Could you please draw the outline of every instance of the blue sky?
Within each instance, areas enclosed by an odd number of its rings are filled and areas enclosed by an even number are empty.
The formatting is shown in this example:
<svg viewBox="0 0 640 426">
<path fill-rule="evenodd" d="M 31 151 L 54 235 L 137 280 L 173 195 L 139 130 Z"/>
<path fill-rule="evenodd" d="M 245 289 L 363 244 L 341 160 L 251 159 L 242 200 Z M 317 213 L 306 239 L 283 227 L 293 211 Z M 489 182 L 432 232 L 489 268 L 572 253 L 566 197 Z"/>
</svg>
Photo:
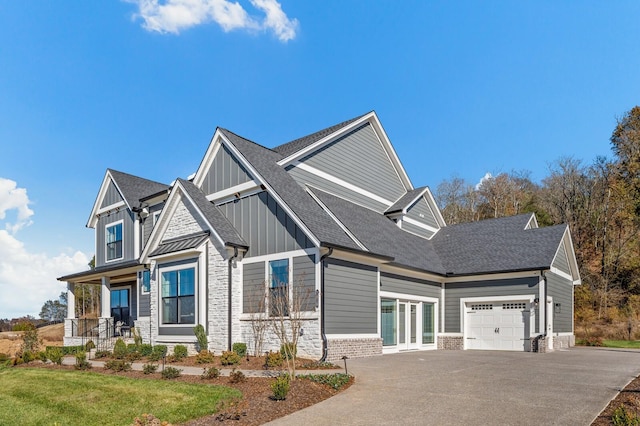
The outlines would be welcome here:
<svg viewBox="0 0 640 426">
<path fill-rule="evenodd" d="M 610 156 L 609 138 L 617 118 L 640 101 L 640 3 L 633 1 L 599 2 L 513 1 L 461 2 L 439 1 L 348 1 L 196 0 L 66 1 L 46 2 L 25 0 L 0 4 L 0 318 L 37 313 L 46 299 L 55 299 L 65 288 L 55 277 L 84 269 L 94 250 L 93 230 L 84 228 L 107 167 L 167 183 L 195 172 L 217 125 L 222 126 L 266 146 L 271 147 L 375 109 L 415 186 L 435 186 L 454 175 L 476 183 L 487 173 L 529 169 L 535 181 L 546 176 L 549 164 L 563 156 L 573 156 L 589 163 L 598 155 Z"/>
</svg>

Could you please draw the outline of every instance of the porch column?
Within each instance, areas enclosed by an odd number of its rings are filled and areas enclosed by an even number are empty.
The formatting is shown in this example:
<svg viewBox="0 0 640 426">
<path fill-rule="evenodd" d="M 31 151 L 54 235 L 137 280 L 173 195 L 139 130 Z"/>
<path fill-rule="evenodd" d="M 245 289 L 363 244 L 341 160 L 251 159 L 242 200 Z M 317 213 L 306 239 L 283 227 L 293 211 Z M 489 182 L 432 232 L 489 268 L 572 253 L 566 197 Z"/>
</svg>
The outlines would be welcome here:
<svg viewBox="0 0 640 426">
<path fill-rule="evenodd" d="M 101 292 L 101 318 L 110 318 L 111 316 L 110 312 L 111 308 L 110 303 L 110 281 L 109 277 L 102 277 Z"/>
<path fill-rule="evenodd" d="M 74 292 L 75 288 L 75 284 L 71 282 L 67 282 L 67 319 L 74 319 L 75 317 L 75 294 Z"/>
</svg>

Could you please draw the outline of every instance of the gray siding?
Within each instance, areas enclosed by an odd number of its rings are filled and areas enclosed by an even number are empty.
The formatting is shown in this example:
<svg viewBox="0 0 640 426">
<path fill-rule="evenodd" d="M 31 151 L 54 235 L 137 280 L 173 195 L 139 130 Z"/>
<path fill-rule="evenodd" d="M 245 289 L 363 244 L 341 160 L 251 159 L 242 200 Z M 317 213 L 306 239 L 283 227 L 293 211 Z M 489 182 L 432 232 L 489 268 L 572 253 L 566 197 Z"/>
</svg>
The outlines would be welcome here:
<svg viewBox="0 0 640 426">
<path fill-rule="evenodd" d="M 247 170 L 240 164 L 224 144 L 218 151 L 204 180 L 201 189 L 207 195 L 238 185 L 246 182 L 252 180 L 252 178 Z"/>
<path fill-rule="evenodd" d="M 327 334 L 342 334 L 377 333 L 378 300 L 377 293 L 377 268 L 334 259 L 329 259 L 325 265 L 324 279 L 325 329 Z"/>
<path fill-rule="evenodd" d="M 301 299 L 301 310 L 306 311 L 313 311 L 316 306 L 316 297 L 315 266 L 315 255 L 310 255 L 308 256 L 302 256 L 293 258 L 293 278 L 295 291 L 294 295 L 300 295 Z"/>
<path fill-rule="evenodd" d="M 380 290 L 384 291 L 408 294 L 417 296 L 437 298 L 439 301 L 441 296 L 441 285 L 440 283 L 392 274 L 386 273 L 380 273 Z"/>
<path fill-rule="evenodd" d="M 165 202 L 158 204 L 149 207 L 150 214 L 145 220 L 142 226 L 143 230 L 142 234 L 143 242 L 142 246 L 144 247 L 148 241 L 149 237 L 150 236 L 154 226 L 153 220 L 153 216 L 155 212 L 159 211 L 163 209 Z"/>
<path fill-rule="evenodd" d="M 560 247 L 552 265 L 554 267 L 561 271 L 571 275 L 571 272 L 566 251 L 564 245 Z"/>
<path fill-rule="evenodd" d="M 139 298 L 140 298 L 139 307 L 139 311 L 140 317 L 147 317 L 151 315 L 150 304 L 150 297 L 149 293 L 145 294 L 140 293 Z"/>
<path fill-rule="evenodd" d="M 105 226 L 123 219 L 123 259 L 116 261 L 112 261 L 108 263 L 109 265 L 132 260 L 138 257 L 134 255 L 134 215 L 127 209 L 123 209 L 118 212 L 105 216 L 99 218 L 96 228 L 96 266 L 102 266 L 106 264 L 105 260 L 106 250 L 106 230 Z"/>
<path fill-rule="evenodd" d="M 267 192 L 263 192 L 218 206 L 241 235 L 250 247 L 245 257 L 269 254 L 313 247 L 312 243 L 303 232 Z"/>
<path fill-rule="evenodd" d="M 421 197 L 416 203 L 407 210 L 406 216 L 412 219 L 437 229 L 440 227 L 432 211 L 429 207 L 424 197 Z"/>
<path fill-rule="evenodd" d="M 573 332 L 572 315 L 573 293 L 573 284 L 568 280 L 552 273 L 547 273 L 547 294 L 553 298 L 553 332 Z M 556 306 L 559 302 L 560 306 Z"/>
<path fill-rule="evenodd" d="M 303 186 L 307 184 L 311 186 L 328 192 L 378 212 L 383 213 L 389 206 L 378 201 L 372 199 L 360 193 L 351 190 L 328 180 L 296 167 L 291 166 L 286 169 L 298 184 Z"/>
<path fill-rule="evenodd" d="M 435 233 L 426 229 L 407 222 L 403 222 L 402 225 L 402 229 L 404 230 L 426 238 L 431 238 Z"/>
<path fill-rule="evenodd" d="M 406 191 L 386 152 L 370 124 L 367 123 L 319 150 L 300 160 L 303 163 L 323 171 L 343 180 L 380 196 L 392 202 L 401 197 Z"/>
<path fill-rule="evenodd" d="M 243 313 L 250 313 L 265 312 L 266 308 L 264 305 L 265 291 L 265 262 L 256 262 L 258 263 L 245 264 L 243 267 Z"/>
<path fill-rule="evenodd" d="M 510 296 L 515 295 L 527 295 L 532 294 L 539 298 L 538 277 L 526 277 L 520 278 L 502 280 L 459 283 L 450 283 L 445 285 L 445 332 L 456 333 L 462 333 L 460 321 L 460 298 L 479 297 Z M 538 332 L 538 321 L 536 321 L 536 332 Z M 538 318 L 538 313 L 536 309 L 536 318 Z"/>
<path fill-rule="evenodd" d="M 124 200 L 123 199 L 113 182 L 110 182 L 101 204 L 100 209 L 117 203 Z"/>
</svg>

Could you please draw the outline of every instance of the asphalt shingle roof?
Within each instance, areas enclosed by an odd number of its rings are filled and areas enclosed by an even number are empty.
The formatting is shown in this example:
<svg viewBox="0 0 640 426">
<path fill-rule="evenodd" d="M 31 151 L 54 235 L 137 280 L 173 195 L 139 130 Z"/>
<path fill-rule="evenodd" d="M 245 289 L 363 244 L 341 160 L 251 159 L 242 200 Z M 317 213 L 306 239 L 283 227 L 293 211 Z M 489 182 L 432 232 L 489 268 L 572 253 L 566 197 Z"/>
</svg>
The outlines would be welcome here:
<svg viewBox="0 0 640 426">
<path fill-rule="evenodd" d="M 217 206 L 216 206 L 208 200 L 203 192 L 190 181 L 179 178 L 177 181 L 182 185 L 189 196 L 194 202 L 198 208 L 205 216 L 208 221 L 225 243 L 233 246 L 244 247 L 248 247 L 247 243 L 241 236 L 236 229 Z"/>
<path fill-rule="evenodd" d="M 385 214 L 400 212 L 409 206 L 417 198 L 426 192 L 427 186 L 422 187 L 413 189 L 414 190 L 409 191 L 402 196 L 393 204 L 385 211 Z"/>
<path fill-rule="evenodd" d="M 282 158 L 279 153 L 275 152 L 242 137 L 228 130 L 220 128 L 220 130 L 225 136 L 268 183 L 277 194 L 320 242 L 356 250 L 360 250 L 358 246 L 322 209 L 308 193 L 276 162 Z"/>
<path fill-rule="evenodd" d="M 333 133 L 359 119 L 367 114 L 362 115 L 326 128 L 324 129 L 273 148 L 274 151 L 282 155 L 283 158 L 288 156 L 305 148 Z"/>
<path fill-rule="evenodd" d="M 138 207 L 140 200 L 145 197 L 150 195 L 159 193 L 168 190 L 169 186 L 164 184 L 146 179 L 136 176 L 111 169 L 107 169 L 115 181 L 129 207 Z"/>
</svg>

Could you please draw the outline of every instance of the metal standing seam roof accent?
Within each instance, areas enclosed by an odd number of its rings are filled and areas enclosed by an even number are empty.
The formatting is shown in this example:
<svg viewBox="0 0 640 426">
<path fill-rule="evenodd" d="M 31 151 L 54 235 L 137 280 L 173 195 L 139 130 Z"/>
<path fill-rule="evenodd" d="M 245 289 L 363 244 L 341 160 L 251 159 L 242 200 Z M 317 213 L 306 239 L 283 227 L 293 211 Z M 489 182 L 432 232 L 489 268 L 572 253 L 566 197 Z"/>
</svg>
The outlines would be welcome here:
<svg viewBox="0 0 640 426">
<path fill-rule="evenodd" d="M 415 201 L 425 193 L 427 189 L 427 185 L 422 187 L 416 188 L 407 192 L 402 196 L 387 209 L 384 213 L 389 214 L 400 212 L 409 207 Z"/>
<path fill-rule="evenodd" d="M 157 194 L 169 189 L 168 185 L 139 177 L 112 169 L 107 169 L 111 175 L 125 200 L 130 207 L 137 207 L 142 199 L 150 195 Z"/>
<path fill-rule="evenodd" d="M 150 253 L 149 257 L 151 257 L 192 249 L 198 247 L 210 237 L 210 231 L 206 231 L 181 237 L 172 238 L 162 242 L 155 250 Z"/>
</svg>

